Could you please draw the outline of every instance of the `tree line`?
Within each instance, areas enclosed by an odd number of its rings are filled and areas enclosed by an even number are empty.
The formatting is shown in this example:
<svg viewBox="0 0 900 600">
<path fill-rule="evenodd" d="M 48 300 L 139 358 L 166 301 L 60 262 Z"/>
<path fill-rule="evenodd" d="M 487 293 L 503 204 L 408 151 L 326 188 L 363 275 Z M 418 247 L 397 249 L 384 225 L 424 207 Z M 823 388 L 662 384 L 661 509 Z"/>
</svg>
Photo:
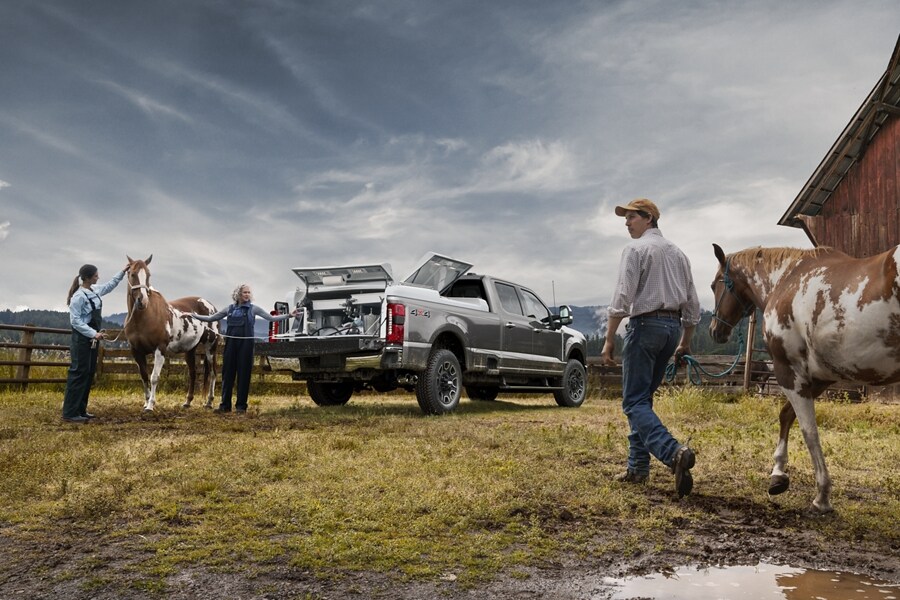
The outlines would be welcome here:
<svg viewBox="0 0 900 600">
<path fill-rule="evenodd" d="M 69 313 L 45 310 L 26 310 L 13 312 L 7 309 L 0 312 L 0 324 L 30 325 L 53 328 L 70 329 Z M 709 336 L 708 329 L 714 313 L 707 311 L 701 311 L 701 318 L 692 341 L 692 353 L 698 355 L 710 354 L 717 355 L 735 355 L 740 350 L 737 335 L 733 335 L 731 340 L 724 344 L 717 343 Z M 595 333 L 586 333 L 587 350 L 588 356 L 599 356 L 605 341 L 605 335 L 595 331 Z M 69 345 L 68 335 L 58 334 L 38 333 L 35 337 L 35 343 Z M 7 341 L 16 341 L 20 339 L 20 333 L 16 331 L 8 331 L 0 330 L 0 339 Z M 754 348 L 765 348 L 761 333 L 762 328 L 758 326 Z M 103 319 L 103 329 L 121 329 L 121 324 L 105 319 Z M 617 335 L 615 342 L 616 356 L 620 356 L 623 342 L 622 336 Z M 747 325 L 745 320 L 739 326 L 746 336 Z"/>
<path fill-rule="evenodd" d="M 42 327 L 72 330 L 68 312 L 44 310 L 34 310 L 12 311 L 7 309 L 0 312 L 0 324 L 15 325 L 29 325 Z M 39 332 L 35 336 L 34 343 L 39 344 L 52 344 L 69 345 L 69 334 L 56 334 Z M 5 330 L 0 330 L 0 340 L 11 342 L 16 342 L 21 339 L 21 332 Z M 121 325 L 103 318 L 101 326 L 105 329 L 119 329 Z"/>
</svg>

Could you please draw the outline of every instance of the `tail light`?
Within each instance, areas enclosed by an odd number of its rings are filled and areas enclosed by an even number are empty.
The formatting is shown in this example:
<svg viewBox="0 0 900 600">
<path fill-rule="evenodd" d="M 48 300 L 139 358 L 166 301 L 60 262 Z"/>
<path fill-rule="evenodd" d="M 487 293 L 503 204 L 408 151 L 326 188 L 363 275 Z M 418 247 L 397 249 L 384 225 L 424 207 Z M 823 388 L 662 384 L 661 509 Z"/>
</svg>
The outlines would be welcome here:
<svg viewBox="0 0 900 600">
<path fill-rule="evenodd" d="M 387 327 L 386 342 L 390 344 L 402 344 L 404 339 L 405 309 L 405 305 L 397 303 L 388 303 L 387 308 Z"/>
<path fill-rule="evenodd" d="M 276 337 L 280 332 L 280 322 L 275 321 L 271 321 L 269 324 L 269 341 L 273 343 L 276 339 Z M 278 310 L 273 310 L 269 312 L 272 315 L 276 315 L 280 314 Z"/>
</svg>

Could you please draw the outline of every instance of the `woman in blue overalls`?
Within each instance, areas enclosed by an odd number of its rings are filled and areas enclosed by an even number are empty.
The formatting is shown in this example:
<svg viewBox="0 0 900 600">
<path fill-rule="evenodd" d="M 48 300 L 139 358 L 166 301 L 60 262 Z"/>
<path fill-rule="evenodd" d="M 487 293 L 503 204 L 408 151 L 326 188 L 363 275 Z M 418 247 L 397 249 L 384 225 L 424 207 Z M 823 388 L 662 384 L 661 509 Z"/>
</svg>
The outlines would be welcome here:
<svg viewBox="0 0 900 600">
<path fill-rule="evenodd" d="M 234 409 L 239 413 L 247 412 L 249 389 L 253 364 L 255 335 L 254 330 L 255 317 L 259 316 L 269 321 L 281 321 L 300 314 L 299 310 L 283 315 L 272 315 L 252 303 L 252 291 L 248 284 L 240 284 L 232 293 L 233 304 L 211 315 L 206 316 L 192 313 L 193 317 L 206 322 L 217 321 L 225 318 L 226 326 L 222 373 L 222 400 L 215 412 L 230 412 L 232 408 L 232 395 L 236 378 L 237 381 L 237 396 Z"/>
<path fill-rule="evenodd" d="M 95 416 L 87 411 L 88 400 L 97 362 L 99 350 L 99 342 L 107 337 L 105 332 L 100 331 L 102 302 L 100 297 L 112 291 L 122 280 L 127 269 L 120 272 L 108 282 L 98 287 L 99 275 L 97 266 L 86 264 L 80 268 L 78 277 L 74 279 L 67 298 L 72 328 L 70 355 L 71 359 L 62 409 L 62 419 L 67 422 L 84 423 Z"/>
</svg>

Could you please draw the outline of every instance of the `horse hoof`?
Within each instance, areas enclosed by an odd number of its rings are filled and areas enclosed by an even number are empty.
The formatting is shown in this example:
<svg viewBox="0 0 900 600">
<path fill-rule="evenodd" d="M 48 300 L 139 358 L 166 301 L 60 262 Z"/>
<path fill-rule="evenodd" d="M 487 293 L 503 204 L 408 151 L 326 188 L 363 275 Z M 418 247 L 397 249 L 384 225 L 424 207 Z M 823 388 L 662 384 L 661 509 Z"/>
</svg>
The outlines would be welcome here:
<svg viewBox="0 0 900 600">
<path fill-rule="evenodd" d="M 818 504 L 815 500 L 812 504 L 812 509 L 816 514 L 821 515 L 832 513 L 834 509 L 830 504 Z"/>
<path fill-rule="evenodd" d="M 181 406 L 184 408 L 190 408 L 191 404 L 189 403 L 185 403 Z"/>
<path fill-rule="evenodd" d="M 788 490 L 789 486 L 789 478 L 786 476 L 772 476 L 770 479 L 770 485 L 768 491 L 768 495 L 778 495 Z"/>
</svg>

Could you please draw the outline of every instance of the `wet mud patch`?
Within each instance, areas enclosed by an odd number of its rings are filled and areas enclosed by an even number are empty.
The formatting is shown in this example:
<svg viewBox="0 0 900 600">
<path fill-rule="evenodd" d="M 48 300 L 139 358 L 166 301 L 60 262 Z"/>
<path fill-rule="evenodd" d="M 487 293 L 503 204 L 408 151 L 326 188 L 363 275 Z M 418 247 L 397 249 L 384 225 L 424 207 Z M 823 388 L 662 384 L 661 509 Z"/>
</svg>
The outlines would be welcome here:
<svg viewBox="0 0 900 600">
<path fill-rule="evenodd" d="M 308 571 L 290 567 L 284 559 L 267 564 L 223 569 L 189 566 L 159 578 L 149 577 L 140 566 L 151 557 L 143 540 L 122 541 L 99 533 L 71 535 L 62 527 L 50 544 L 44 535 L 0 529 L 0 554 L 8 558 L 0 569 L 0 597 L 45 598 L 54 600 L 168 598 L 201 600 L 226 597 L 250 599 L 311 598 L 389 598 L 408 600 L 428 597 L 503 600 L 555 597 L 562 600 L 613 598 L 617 588 L 608 579 L 671 572 L 688 564 L 696 568 L 774 563 L 803 569 L 853 572 L 900 585 L 899 547 L 874 547 L 865 541 L 832 543 L 803 526 L 810 517 L 840 519 L 839 515 L 818 517 L 772 505 L 699 496 L 691 498 L 702 517 L 675 521 L 661 548 L 655 539 L 640 543 L 629 556 L 600 553 L 589 557 L 567 556 L 497 575 L 494 579 L 476 584 L 462 584 L 451 572 L 429 581 L 411 580 L 392 573 L 335 571 L 325 578 Z M 614 543 L 623 533 L 613 524 L 592 541 L 598 549 Z M 577 527 L 577 521 L 565 521 L 565 526 Z"/>
</svg>

